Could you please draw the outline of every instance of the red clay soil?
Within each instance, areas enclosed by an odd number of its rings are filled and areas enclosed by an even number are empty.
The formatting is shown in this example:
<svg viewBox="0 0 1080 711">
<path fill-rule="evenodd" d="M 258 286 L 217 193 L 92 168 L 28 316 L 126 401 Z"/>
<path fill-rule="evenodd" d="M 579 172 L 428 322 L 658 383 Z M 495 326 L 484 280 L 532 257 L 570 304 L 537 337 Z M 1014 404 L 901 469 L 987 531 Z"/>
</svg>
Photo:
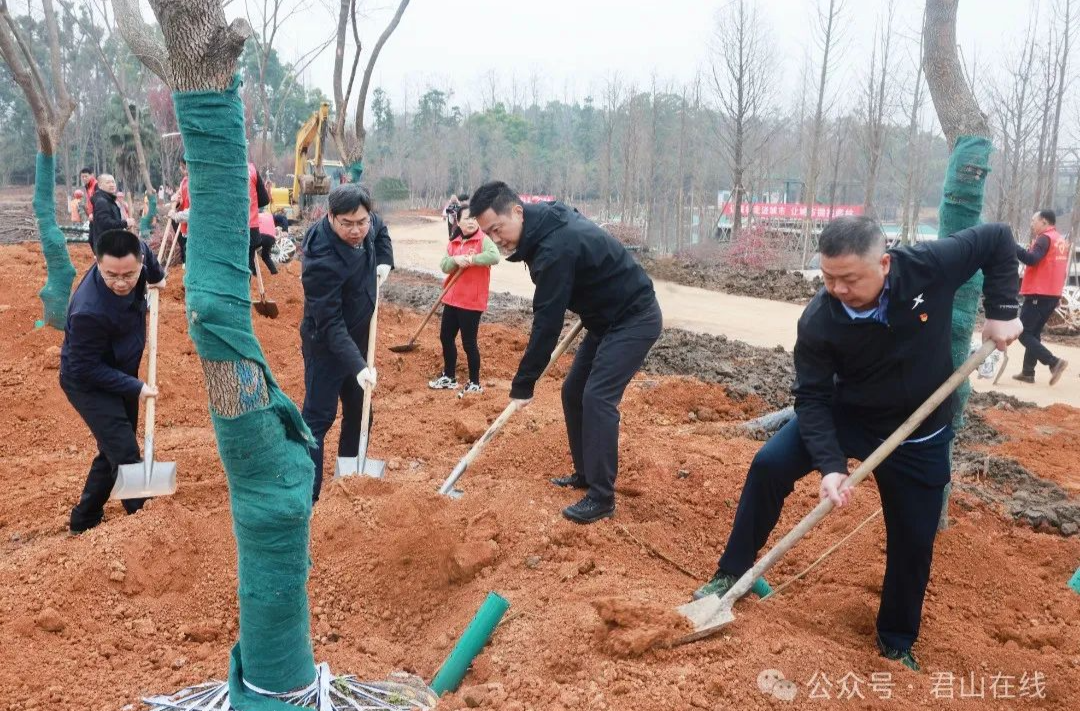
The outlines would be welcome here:
<svg viewBox="0 0 1080 711">
<path fill-rule="evenodd" d="M 988 409 L 983 414 L 987 422 L 1008 440 L 990 449 L 993 453 L 1012 458 L 1041 478 L 1055 482 L 1073 497 L 1080 498 L 1080 409 L 1058 404 L 1045 408 L 1034 408 L 1015 411 L 999 409 Z"/>
<path fill-rule="evenodd" d="M 582 529 L 558 514 L 575 497 L 546 483 L 570 468 L 559 402 L 559 374 L 540 383 L 535 403 L 515 417 L 458 484 L 467 494 L 456 502 L 436 495 L 437 487 L 470 445 L 459 437 L 500 412 L 526 335 L 503 325 L 484 325 L 481 335 L 486 393 L 464 400 L 425 387 L 440 366 L 435 325 L 431 325 L 416 353 L 397 355 L 380 347 L 373 455 L 390 461 L 387 480 L 348 480 L 327 486 L 313 518 L 311 594 L 317 659 L 372 680 L 403 669 L 429 680 L 490 589 L 510 599 L 510 612 L 458 692 L 439 706 L 458 710 L 471 704 L 508 711 L 773 709 L 781 702 L 758 689 L 762 671 L 779 670 L 802 708 L 812 692 L 838 698 L 843 677 L 859 708 L 929 709 L 983 681 L 983 697 L 970 708 L 1075 708 L 1080 681 L 1080 597 L 1065 586 L 1080 560 L 1080 538 L 1036 533 L 963 493 L 954 509 L 956 524 L 939 538 L 919 649 L 925 672 L 917 675 L 877 656 L 872 641 L 884 562 L 881 520 L 870 524 L 811 574 L 772 600 L 740 603 L 735 622 L 712 639 L 667 649 L 672 609 L 711 573 L 727 534 L 747 465 L 761 443 L 738 436 L 734 423 L 761 411 L 757 404 L 730 402 L 721 386 L 677 378 L 653 377 L 630 386 L 625 399 L 617 518 Z M 105 524 L 79 537 L 67 535 L 67 518 L 94 452 L 93 440 L 56 385 L 60 332 L 32 328 L 42 309 L 34 294 L 44 282 L 43 260 L 34 245 L 0 247 L 0 546 L 0 710 L 115 710 L 148 695 L 223 676 L 236 631 L 235 558 L 225 482 L 207 413 L 201 369 L 185 330 L 180 273 L 173 273 L 162 307 L 158 457 L 178 462 L 180 490 L 130 517 L 110 503 Z M 276 375 L 293 399 L 303 396 L 297 325 L 302 303 L 296 263 L 267 283 L 283 314 L 276 322 L 256 317 L 256 327 Z M 796 574 L 879 506 L 871 485 L 865 485 L 849 510 L 831 516 L 769 574 L 774 585 Z M 1062 407 L 1044 415 L 1072 439 L 1031 436 L 1025 446 L 1076 458 L 1076 411 Z M 381 345 L 405 342 L 420 316 L 389 305 L 379 321 Z M 817 502 L 812 476 L 799 485 L 777 531 L 786 531 Z M 1002 413 L 993 424 L 1014 436 L 1034 415 Z M 1039 476 L 1061 472 L 1033 456 L 1023 461 Z M 81 271 L 90 263 L 85 245 L 71 247 Z M 891 673 L 892 686 L 869 687 L 872 674 Z M 679 564 L 667 563 L 637 541 Z"/>
</svg>

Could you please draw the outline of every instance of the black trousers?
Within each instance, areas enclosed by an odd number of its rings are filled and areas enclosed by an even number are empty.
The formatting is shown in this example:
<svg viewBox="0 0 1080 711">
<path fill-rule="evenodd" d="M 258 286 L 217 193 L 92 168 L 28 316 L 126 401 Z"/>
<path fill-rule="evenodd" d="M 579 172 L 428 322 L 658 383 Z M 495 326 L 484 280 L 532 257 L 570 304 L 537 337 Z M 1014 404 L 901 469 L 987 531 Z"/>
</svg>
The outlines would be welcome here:
<svg viewBox="0 0 1080 711">
<path fill-rule="evenodd" d="M 480 355 L 477 338 L 479 326 L 483 312 L 463 309 L 444 304 L 440 332 L 444 363 L 443 373 L 452 379 L 456 379 L 457 356 L 456 339 L 460 331 L 462 346 L 466 354 L 469 372 L 469 380 L 474 383 L 480 383 Z"/>
<path fill-rule="evenodd" d="M 1023 326 L 1023 332 L 1019 339 L 1025 350 L 1022 373 L 1030 375 L 1034 375 L 1036 364 L 1041 363 L 1050 367 L 1056 365 L 1058 360 L 1041 341 L 1041 333 L 1047 322 L 1060 302 L 1060 297 L 1037 295 L 1027 295 L 1024 300 L 1019 316 Z"/>
<path fill-rule="evenodd" d="M 309 450 L 315 467 L 313 490 L 313 502 L 317 502 L 321 492 L 324 462 L 324 445 L 326 434 L 336 419 L 339 400 L 342 408 L 342 419 L 337 452 L 339 457 L 354 457 L 358 455 L 363 403 L 363 390 L 356 381 L 356 373 L 348 372 L 337 359 L 330 356 L 315 353 L 305 342 L 302 347 L 305 371 L 305 394 L 302 410 L 302 416 L 316 440 L 316 445 Z M 361 351 L 366 353 L 366 344 L 361 344 Z M 369 434 L 373 420 L 373 412 L 369 422 Z"/>
<path fill-rule="evenodd" d="M 251 227 L 249 230 L 249 270 L 253 276 L 256 274 L 254 260 L 256 252 L 259 252 L 264 263 L 271 274 L 277 274 L 277 268 L 273 261 L 271 251 L 276 242 L 274 237 L 261 233 L 258 227 Z"/>
<path fill-rule="evenodd" d="M 886 532 L 886 566 L 877 623 L 878 635 L 884 644 L 894 649 L 907 650 L 914 644 L 919 632 L 923 600 L 930 573 L 933 549 L 943 497 L 944 486 L 949 479 L 948 444 L 952 438 L 952 429 L 947 428 L 927 441 L 902 445 L 880 465 L 874 473 L 880 495 Z M 794 490 L 795 483 L 814 469 L 804 445 L 796 417 L 775 434 L 754 457 L 741 495 L 725 551 L 719 561 L 719 571 L 739 577 L 751 567 L 779 519 L 785 498 Z M 840 443 L 847 456 L 862 460 L 883 442 L 855 424 L 836 422 Z"/>
<path fill-rule="evenodd" d="M 119 465 L 141 462 L 141 457 L 136 434 L 139 401 L 138 397 L 125 397 L 108 392 L 80 390 L 61 379 L 61 386 L 69 401 L 88 426 L 97 443 L 98 453 L 90 467 L 79 502 L 71 511 L 69 524 L 72 532 L 81 532 L 97 526 L 103 519 L 105 505 L 115 484 Z M 147 499 L 123 499 L 122 504 L 129 515 L 141 509 Z"/>
<path fill-rule="evenodd" d="M 620 416 L 619 406 L 626 388 L 634 374 L 639 370 L 652 346 L 658 339 L 662 330 L 662 315 L 658 304 L 654 302 L 650 307 L 614 325 L 601 335 L 588 332 L 579 347 L 562 389 L 562 400 L 571 454 L 576 472 L 584 476 L 589 486 L 588 497 L 608 505 L 613 502 L 617 471 Z"/>
</svg>

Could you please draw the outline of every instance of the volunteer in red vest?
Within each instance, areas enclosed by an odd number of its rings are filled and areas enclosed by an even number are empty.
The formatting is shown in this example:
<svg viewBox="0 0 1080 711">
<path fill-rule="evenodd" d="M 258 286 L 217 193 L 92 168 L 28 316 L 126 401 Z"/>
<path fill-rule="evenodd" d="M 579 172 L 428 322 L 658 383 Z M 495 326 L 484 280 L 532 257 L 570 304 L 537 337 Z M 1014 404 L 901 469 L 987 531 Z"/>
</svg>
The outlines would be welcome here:
<svg viewBox="0 0 1080 711">
<path fill-rule="evenodd" d="M 1054 211 L 1047 209 L 1037 213 L 1032 217 L 1031 226 L 1032 240 L 1029 249 L 1017 244 L 1016 250 L 1019 261 L 1026 265 L 1020 291 L 1024 300 L 1019 316 L 1024 330 L 1019 339 L 1025 350 L 1022 372 L 1012 377 L 1016 380 L 1027 383 L 1034 383 L 1037 362 L 1050 367 L 1050 385 L 1056 385 L 1069 363 L 1065 360 L 1054 356 L 1041 341 L 1042 330 L 1059 303 L 1066 280 L 1069 261 L 1069 241 L 1063 238 L 1056 229 L 1056 216 Z"/>
<path fill-rule="evenodd" d="M 174 206 L 169 216 L 173 223 L 173 229 L 178 231 L 177 240 L 180 264 L 186 264 L 186 249 L 188 230 L 188 220 L 190 208 L 190 198 L 188 178 L 188 167 L 185 159 L 181 157 L 179 163 L 180 171 L 182 178 L 178 189 L 173 197 Z"/>
<path fill-rule="evenodd" d="M 85 190 L 85 208 L 90 220 L 93 216 L 93 207 L 92 200 L 97 187 L 97 180 L 91 167 L 84 167 L 80 172 L 80 181 Z"/>
<path fill-rule="evenodd" d="M 439 378 L 429 382 L 430 389 L 457 389 L 459 385 L 456 376 L 457 354 L 456 340 L 459 332 L 468 363 L 469 380 L 458 396 L 483 393 L 480 381 L 480 355 L 477 338 L 480 320 L 488 304 L 491 267 L 500 261 L 498 246 L 483 232 L 465 204 L 455 210 L 455 231 L 440 266 L 443 272 L 448 274 L 447 281 L 459 270 L 465 269 L 442 299 L 443 309 L 440 336 L 443 351 L 444 369 Z"/>
<path fill-rule="evenodd" d="M 277 274 L 277 268 L 271 257 L 271 250 L 275 243 L 274 237 L 261 233 L 259 226 L 259 209 L 270 204 L 270 196 L 254 164 L 249 162 L 248 166 L 249 178 L 249 232 L 250 236 L 249 251 L 249 269 L 252 275 L 256 275 L 254 260 L 256 251 L 260 252 L 262 260 L 271 274 Z"/>
</svg>

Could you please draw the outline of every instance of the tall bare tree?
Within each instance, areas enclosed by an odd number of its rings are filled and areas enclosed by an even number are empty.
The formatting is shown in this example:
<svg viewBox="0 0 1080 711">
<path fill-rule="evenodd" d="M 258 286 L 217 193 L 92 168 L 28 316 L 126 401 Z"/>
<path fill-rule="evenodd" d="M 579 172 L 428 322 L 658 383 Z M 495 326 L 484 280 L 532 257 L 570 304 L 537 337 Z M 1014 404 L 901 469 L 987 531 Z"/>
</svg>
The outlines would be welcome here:
<svg viewBox="0 0 1080 711">
<path fill-rule="evenodd" d="M 919 141 L 920 118 L 925 99 L 924 91 L 925 87 L 923 68 L 923 44 L 920 37 L 920 51 L 917 62 L 913 86 L 906 145 L 908 145 L 904 195 L 901 206 L 902 215 L 901 222 L 901 233 L 903 241 L 909 245 L 915 242 L 918 232 L 919 217 L 918 212 L 919 197 L 924 187 L 922 178 L 925 171 L 926 153 L 923 149 L 923 141 Z"/>
<path fill-rule="evenodd" d="M 822 11 L 819 7 L 816 40 L 822 54 L 817 90 L 816 108 L 811 132 L 809 157 L 805 172 L 806 176 L 805 198 L 807 205 L 803 231 L 803 248 L 802 263 L 805 268 L 809 258 L 811 236 L 813 229 L 812 209 L 816 201 L 817 183 L 820 175 L 822 158 L 821 153 L 825 121 L 827 112 L 826 101 L 830 68 L 835 60 L 837 45 L 840 39 L 844 5 L 843 0 L 827 0 L 827 7 Z"/>
<path fill-rule="evenodd" d="M 1050 178 L 1045 205 L 1053 205 L 1055 201 L 1057 185 L 1059 138 L 1063 103 L 1066 90 L 1071 83 L 1071 78 L 1068 71 L 1071 43 L 1076 17 L 1072 10 L 1072 0 L 1064 0 L 1064 11 L 1058 6 L 1057 15 L 1061 17 L 1060 26 L 1061 38 L 1060 51 L 1057 57 L 1057 74 L 1060 79 L 1057 84 L 1056 96 L 1049 149 L 1049 160 L 1048 173 Z"/>
<path fill-rule="evenodd" d="M 777 84 L 775 74 L 775 49 L 771 40 L 771 29 L 756 4 L 743 0 L 737 0 L 717 15 L 711 46 L 712 57 L 710 78 L 720 115 L 716 136 L 728 155 L 732 179 L 732 199 L 733 205 L 732 240 L 737 238 L 742 227 L 742 211 L 748 173 L 762 154 L 763 145 L 771 135 L 764 123 L 771 112 Z"/>
<path fill-rule="evenodd" d="M 67 251 L 66 244 L 57 224 L 55 205 L 56 171 L 55 156 L 66 125 L 76 106 L 68 93 L 61 64 L 61 51 L 56 16 L 51 0 L 41 0 L 47 34 L 50 71 L 48 78 L 37 62 L 32 46 L 10 13 L 6 0 L 0 0 L 0 56 L 8 67 L 13 79 L 22 91 L 31 109 L 36 129 L 38 152 L 35 174 L 35 192 L 33 204 L 48 272 L 46 285 L 39 294 L 44 306 L 43 323 L 59 329 L 64 328 L 71 285 L 76 273 Z"/>
<path fill-rule="evenodd" d="M 949 171 L 946 175 L 940 214 L 939 238 L 944 238 L 951 232 L 971 226 L 978 222 L 982 207 L 992 134 L 988 119 L 978 105 L 974 93 L 965 78 L 957 51 L 956 32 L 957 0 L 926 0 L 923 33 L 924 71 L 940 124 L 953 154 Z M 958 290 L 954 301 L 951 340 L 952 360 L 956 368 L 966 358 L 974 328 L 982 276 L 980 272 Z M 959 405 L 953 425 L 959 430 L 971 385 L 965 382 L 958 390 Z M 948 504 L 950 488 L 947 484 L 939 522 L 939 529 L 948 528 Z M 961 197 L 951 194 L 950 184 L 964 184 L 966 194 Z M 962 155 L 957 149 L 960 137 L 974 139 Z"/>
<path fill-rule="evenodd" d="M 343 161 L 352 174 L 352 180 L 359 181 L 367 136 L 365 125 L 366 104 L 372 75 L 380 52 L 399 24 L 403 14 L 409 4 L 409 0 L 400 0 L 394 14 L 371 50 L 357 93 L 357 102 L 353 114 L 354 124 L 350 132 L 346 126 L 356 75 L 363 49 L 356 17 L 356 0 L 341 0 L 339 7 L 334 74 L 333 78 L 335 106 L 335 117 L 330 130 Z M 344 80 L 344 67 L 350 26 L 353 41 L 351 66 L 347 81 Z"/>
<path fill-rule="evenodd" d="M 879 27 L 873 48 L 864 99 L 866 111 L 864 137 L 863 141 L 867 160 L 867 169 L 865 183 L 864 214 L 875 216 L 875 197 L 886 132 L 886 118 L 891 107 L 892 97 L 892 78 L 895 72 L 891 61 L 894 32 L 895 3 L 890 0 L 885 15 Z"/>
</svg>

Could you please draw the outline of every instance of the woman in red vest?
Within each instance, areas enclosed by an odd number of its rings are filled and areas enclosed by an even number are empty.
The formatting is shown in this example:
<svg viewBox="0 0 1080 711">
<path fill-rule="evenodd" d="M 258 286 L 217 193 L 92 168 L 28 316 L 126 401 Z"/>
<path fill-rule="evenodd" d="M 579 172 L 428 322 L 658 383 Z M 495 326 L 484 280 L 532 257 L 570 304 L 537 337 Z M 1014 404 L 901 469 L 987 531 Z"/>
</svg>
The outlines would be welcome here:
<svg viewBox="0 0 1080 711">
<path fill-rule="evenodd" d="M 439 378 L 428 383 L 431 389 L 457 389 L 459 385 L 456 376 L 457 353 L 456 340 L 459 331 L 468 362 L 469 380 L 459 397 L 467 393 L 483 393 L 480 383 L 480 356 L 477 339 L 480 320 L 488 304 L 491 267 L 499 262 L 500 256 L 496 244 L 480 230 L 478 222 L 469 212 L 467 205 L 460 205 L 457 212 L 456 228 L 440 266 L 443 272 L 450 275 L 460 269 L 465 270 L 442 299 L 443 309 L 440 336 L 443 351 L 444 369 Z"/>
</svg>

